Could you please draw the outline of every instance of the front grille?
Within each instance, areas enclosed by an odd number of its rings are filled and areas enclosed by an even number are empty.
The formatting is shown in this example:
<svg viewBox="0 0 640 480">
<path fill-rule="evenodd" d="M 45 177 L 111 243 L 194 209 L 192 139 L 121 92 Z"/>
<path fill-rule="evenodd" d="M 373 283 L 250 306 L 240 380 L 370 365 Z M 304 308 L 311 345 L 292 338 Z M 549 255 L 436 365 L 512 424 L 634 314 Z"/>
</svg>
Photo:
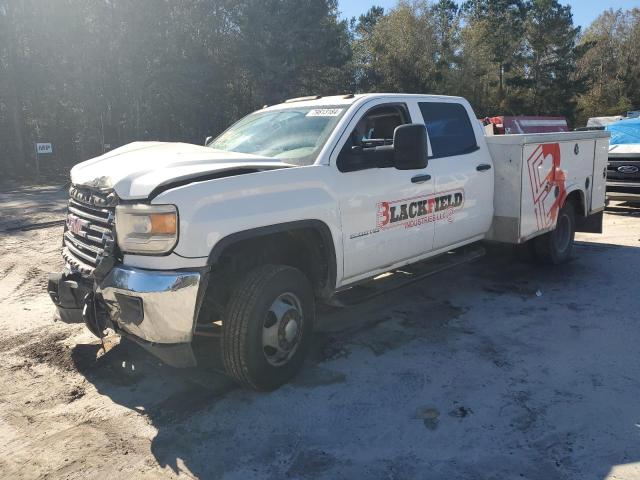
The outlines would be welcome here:
<svg viewBox="0 0 640 480">
<path fill-rule="evenodd" d="M 627 181 L 636 183 L 640 181 L 640 160 L 636 158 L 624 159 L 626 158 L 609 158 L 609 161 L 607 165 L 607 179 L 619 182 Z"/>
<path fill-rule="evenodd" d="M 71 186 L 67 220 L 65 227 L 63 246 L 63 257 L 73 270 L 78 271 L 84 275 L 91 275 L 105 256 L 113 253 L 115 235 L 114 231 L 115 209 L 117 202 L 117 196 L 112 192 L 95 192 L 79 187 Z"/>
</svg>

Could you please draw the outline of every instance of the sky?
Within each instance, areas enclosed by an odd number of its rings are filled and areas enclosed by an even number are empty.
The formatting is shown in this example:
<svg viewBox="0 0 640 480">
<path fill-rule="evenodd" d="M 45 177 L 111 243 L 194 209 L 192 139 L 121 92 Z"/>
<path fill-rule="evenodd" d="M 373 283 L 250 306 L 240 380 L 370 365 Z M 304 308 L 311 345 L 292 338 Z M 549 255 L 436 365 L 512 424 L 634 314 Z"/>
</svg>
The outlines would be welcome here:
<svg viewBox="0 0 640 480">
<path fill-rule="evenodd" d="M 574 23 L 583 27 L 587 27 L 601 12 L 609 8 L 618 9 L 630 9 L 634 7 L 640 7 L 640 0 L 561 0 L 561 4 L 571 4 L 574 17 Z M 344 18 L 356 17 L 368 10 L 373 5 L 379 5 L 387 9 L 392 7 L 396 4 L 396 0 L 339 0 L 339 7 Z"/>
</svg>

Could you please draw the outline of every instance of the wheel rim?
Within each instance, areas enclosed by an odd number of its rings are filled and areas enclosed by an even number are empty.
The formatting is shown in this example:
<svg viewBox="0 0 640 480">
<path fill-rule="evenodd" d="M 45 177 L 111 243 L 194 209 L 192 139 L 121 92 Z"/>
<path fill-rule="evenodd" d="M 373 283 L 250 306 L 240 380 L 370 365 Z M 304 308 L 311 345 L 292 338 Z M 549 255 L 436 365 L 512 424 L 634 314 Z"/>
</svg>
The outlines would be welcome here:
<svg viewBox="0 0 640 480">
<path fill-rule="evenodd" d="M 274 366 L 281 366 L 287 363 L 296 352 L 302 335 L 303 319 L 301 303 L 297 296 L 292 293 L 283 293 L 275 299 L 268 310 L 263 322 L 262 337 L 263 352 L 268 363 Z"/>
<path fill-rule="evenodd" d="M 568 247 L 570 243 L 571 239 L 571 229 L 569 217 L 567 215 L 563 215 L 558 218 L 554 236 L 556 248 L 558 252 L 564 252 Z"/>
</svg>

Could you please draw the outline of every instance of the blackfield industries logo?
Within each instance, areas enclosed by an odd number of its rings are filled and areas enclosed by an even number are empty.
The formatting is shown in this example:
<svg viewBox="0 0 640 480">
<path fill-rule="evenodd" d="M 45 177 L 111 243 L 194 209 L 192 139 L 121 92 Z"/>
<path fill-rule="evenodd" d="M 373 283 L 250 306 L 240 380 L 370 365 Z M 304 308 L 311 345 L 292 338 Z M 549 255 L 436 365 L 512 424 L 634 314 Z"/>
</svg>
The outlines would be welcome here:
<svg viewBox="0 0 640 480">
<path fill-rule="evenodd" d="M 565 174 L 561 167 L 561 149 L 558 143 L 538 145 L 527 160 L 532 197 L 538 230 L 547 228 L 555 224 L 559 211 L 567 196 L 566 189 Z"/>
<path fill-rule="evenodd" d="M 382 230 L 401 226 L 405 228 L 410 228 L 424 224 L 441 221 L 453 222 L 455 213 L 464 206 L 464 191 L 461 189 L 425 196 L 421 196 L 398 200 L 381 202 L 377 204 L 377 227 Z"/>
</svg>

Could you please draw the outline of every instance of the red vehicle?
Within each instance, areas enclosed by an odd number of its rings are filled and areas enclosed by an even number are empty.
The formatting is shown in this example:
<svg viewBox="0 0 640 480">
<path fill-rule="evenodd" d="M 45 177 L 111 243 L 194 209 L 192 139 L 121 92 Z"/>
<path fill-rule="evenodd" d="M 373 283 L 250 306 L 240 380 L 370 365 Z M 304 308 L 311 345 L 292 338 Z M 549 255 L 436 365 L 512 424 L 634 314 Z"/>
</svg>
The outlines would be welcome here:
<svg viewBox="0 0 640 480">
<path fill-rule="evenodd" d="M 544 133 L 563 132 L 568 132 L 570 131 L 565 117 L 542 116 L 497 116 L 495 117 L 486 117 L 482 122 L 488 135 L 492 135 Z"/>
</svg>

